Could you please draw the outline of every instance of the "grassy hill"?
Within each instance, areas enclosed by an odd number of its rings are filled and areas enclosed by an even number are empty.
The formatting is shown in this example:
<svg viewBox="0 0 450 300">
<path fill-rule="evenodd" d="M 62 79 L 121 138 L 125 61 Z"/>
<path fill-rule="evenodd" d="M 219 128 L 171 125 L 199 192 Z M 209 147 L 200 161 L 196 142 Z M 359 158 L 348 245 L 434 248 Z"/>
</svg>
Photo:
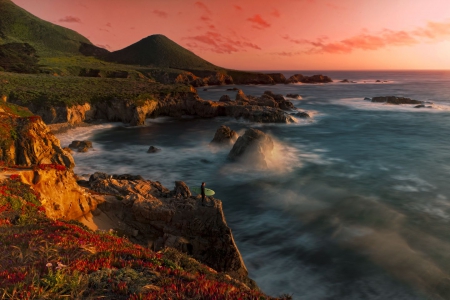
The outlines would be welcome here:
<svg viewBox="0 0 450 300">
<path fill-rule="evenodd" d="M 39 56 L 45 57 L 48 56 L 57 56 L 63 54 L 79 54 L 79 49 L 82 43 L 91 44 L 88 39 L 74 31 L 51 23 L 43 20 L 31 14 L 18 6 L 9 0 L 0 0 L 0 44 L 13 43 L 28 43 L 36 49 Z"/>
<path fill-rule="evenodd" d="M 129 64 L 145 65 L 155 67 L 172 68 L 185 70 L 198 69 L 212 70 L 221 69 L 196 55 L 192 52 L 182 47 L 163 35 L 158 34 L 147 37 L 121 50 L 113 52 L 108 56 L 108 60 L 120 63 Z"/>
</svg>

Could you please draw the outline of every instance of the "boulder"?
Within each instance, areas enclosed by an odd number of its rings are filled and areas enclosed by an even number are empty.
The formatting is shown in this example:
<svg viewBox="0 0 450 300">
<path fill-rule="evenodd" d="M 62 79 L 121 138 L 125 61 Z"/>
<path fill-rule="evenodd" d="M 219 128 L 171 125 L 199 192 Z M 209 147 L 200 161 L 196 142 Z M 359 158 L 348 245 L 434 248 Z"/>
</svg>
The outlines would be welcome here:
<svg viewBox="0 0 450 300">
<path fill-rule="evenodd" d="M 285 82 L 290 83 L 299 83 L 297 82 L 306 83 L 327 83 L 332 82 L 332 79 L 330 77 L 319 74 L 319 75 L 308 76 L 304 76 L 301 74 L 296 74 L 292 76 Z"/>
<path fill-rule="evenodd" d="M 372 98 L 366 97 L 363 99 L 366 101 L 372 101 Z"/>
<path fill-rule="evenodd" d="M 237 161 L 241 163 L 249 165 L 253 167 L 260 168 L 267 168 L 266 156 L 269 155 L 270 156 L 274 146 L 273 140 L 267 135 L 263 132 L 256 129 L 251 128 L 246 131 L 244 135 L 239 137 L 231 150 L 228 155 L 228 159 L 232 161 Z"/>
<path fill-rule="evenodd" d="M 301 96 L 298 94 L 287 94 L 286 97 L 296 99 L 301 99 Z"/>
<path fill-rule="evenodd" d="M 147 153 L 156 153 L 161 151 L 162 150 L 153 146 L 150 146 L 148 150 L 147 149 Z"/>
<path fill-rule="evenodd" d="M 238 91 L 239 89 L 235 87 L 226 89 L 228 91 Z"/>
<path fill-rule="evenodd" d="M 298 112 L 294 114 L 294 116 L 302 118 L 310 118 L 310 115 L 306 112 L 301 111 L 303 112 Z"/>
<path fill-rule="evenodd" d="M 176 196 L 174 197 L 178 197 L 187 198 L 192 196 L 192 195 L 188 186 L 182 181 L 175 181 L 175 185 L 173 193 Z"/>
<path fill-rule="evenodd" d="M 249 101 L 249 99 L 241 89 L 238 89 L 235 100 L 238 101 Z"/>
<path fill-rule="evenodd" d="M 234 144 L 238 137 L 238 135 L 235 131 L 230 129 L 229 127 L 222 125 L 217 130 L 213 139 L 210 143 L 213 144 L 218 144 L 222 145 L 224 144 L 228 145 L 230 144 Z"/>
<path fill-rule="evenodd" d="M 286 80 L 286 83 L 297 83 L 302 81 L 304 77 L 302 74 L 296 74 L 290 77 Z"/>
<path fill-rule="evenodd" d="M 72 142 L 68 147 L 72 149 L 76 149 L 79 152 L 87 152 L 88 150 L 88 149 L 92 148 L 92 142 L 90 141 L 78 141 L 76 140 Z"/>
<path fill-rule="evenodd" d="M 274 96 L 274 100 L 277 102 L 280 109 L 289 111 L 295 108 L 292 102 L 289 101 L 285 99 L 283 95 L 279 94 L 278 94 Z"/>
<path fill-rule="evenodd" d="M 231 96 L 225 95 L 223 95 L 219 100 L 219 102 L 228 102 L 232 101 L 230 97 Z"/>
<path fill-rule="evenodd" d="M 373 97 L 371 101 L 372 102 L 381 103 L 385 103 L 397 105 L 404 104 L 413 104 L 417 105 L 424 104 L 424 102 L 423 101 L 415 100 L 408 98 L 404 97 L 388 96 L 382 96 L 380 97 Z"/>
<path fill-rule="evenodd" d="M 264 94 L 259 98 L 258 98 L 257 102 L 259 106 L 265 106 L 269 107 L 278 108 L 279 105 L 278 104 L 273 97 L 268 94 Z"/>
<path fill-rule="evenodd" d="M 347 79 L 344 79 L 339 82 L 343 83 L 349 83 L 351 82 Z"/>
</svg>

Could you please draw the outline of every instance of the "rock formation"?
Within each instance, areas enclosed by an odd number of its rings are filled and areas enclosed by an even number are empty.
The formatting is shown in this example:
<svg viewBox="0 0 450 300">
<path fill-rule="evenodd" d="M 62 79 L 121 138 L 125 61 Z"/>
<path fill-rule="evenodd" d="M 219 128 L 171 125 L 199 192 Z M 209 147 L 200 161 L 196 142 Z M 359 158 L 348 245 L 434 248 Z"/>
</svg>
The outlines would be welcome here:
<svg viewBox="0 0 450 300">
<path fill-rule="evenodd" d="M 223 95 L 219 100 L 219 102 L 228 102 L 232 101 L 229 95 Z"/>
<path fill-rule="evenodd" d="M 102 173 L 96 173 L 88 180 L 93 191 L 115 195 L 119 197 L 109 197 L 106 202 L 99 204 L 98 208 L 101 212 L 106 214 L 118 224 L 122 224 L 122 230 L 130 233 L 133 240 L 145 245 L 151 245 L 155 250 L 164 247 L 172 247 L 187 253 L 198 260 L 221 272 L 226 272 L 237 278 L 247 277 L 248 273 L 240 254 L 236 246 L 230 229 L 226 223 L 222 208 L 222 201 L 207 196 L 210 206 L 201 206 L 201 198 L 192 196 L 186 184 L 182 182 L 176 182 L 175 191 L 170 191 L 158 182 L 139 179 L 132 179 L 128 176 L 112 176 Z"/>
<path fill-rule="evenodd" d="M 39 116 L 24 117 L 20 117 L 4 114 L 0 116 L 0 123 L 4 124 L 10 128 L 7 134 L 1 137 L 0 150 L 0 160 L 12 165 L 32 166 L 38 164 L 59 164 L 71 169 L 75 166 L 72 156 L 61 148 L 59 140 L 53 135 Z"/>
<path fill-rule="evenodd" d="M 235 100 L 238 101 L 246 101 L 248 102 L 249 100 L 247 96 L 245 94 L 241 89 L 238 89 L 237 92 Z"/>
<path fill-rule="evenodd" d="M 286 83 L 286 79 L 284 75 L 280 73 L 268 73 L 270 74 L 266 74 L 268 75 L 273 79 L 275 83 L 279 84 L 284 83 Z"/>
<path fill-rule="evenodd" d="M 310 118 L 310 116 L 307 112 L 301 111 L 296 113 L 295 112 L 294 116 L 302 118 Z"/>
<path fill-rule="evenodd" d="M 76 140 L 72 142 L 68 147 L 72 149 L 76 149 L 79 152 L 87 152 L 89 148 L 90 149 L 93 148 L 92 143 L 91 141 L 76 141 Z"/>
<path fill-rule="evenodd" d="M 212 144 L 225 145 L 230 145 L 234 144 L 238 137 L 238 135 L 235 131 L 230 129 L 229 127 L 222 125 L 217 130 L 213 139 L 210 143 Z"/>
<path fill-rule="evenodd" d="M 296 99 L 301 99 L 301 96 L 298 94 L 287 94 L 286 97 Z"/>
<path fill-rule="evenodd" d="M 262 131 L 256 129 L 250 128 L 245 133 L 243 136 L 240 136 L 229 153 L 228 158 L 232 161 L 236 161 L 243 164 L 249 165 L 253 167 L 260 168 L 267 168 L 266 155 L 270 155 L 274 147 L 274 144 L 272 139 Z"/>
<path fill-rule="evenodd" d="M 383 96 L 379 97 L 373 97 L 371 100 L 371 102 L 381 103 L 385 103 L 397 105 L 404 104 L 413 104 L 417 105 L 424 104 L 424 102 L 422 101 L 417 100 L 413 100 L 409 98 L 404 97 L 388 96 Z"/>
<path fill-rule="evenodd" d="M 292 76 L 285 82 L 290 83 L 299 83 L 297 82 L 306 83 L 327 83 L 332 82 L 332 79 L 330 77 L 322 75 L 305 76 L 301 74 L 296 74 Z"/>
</svg>

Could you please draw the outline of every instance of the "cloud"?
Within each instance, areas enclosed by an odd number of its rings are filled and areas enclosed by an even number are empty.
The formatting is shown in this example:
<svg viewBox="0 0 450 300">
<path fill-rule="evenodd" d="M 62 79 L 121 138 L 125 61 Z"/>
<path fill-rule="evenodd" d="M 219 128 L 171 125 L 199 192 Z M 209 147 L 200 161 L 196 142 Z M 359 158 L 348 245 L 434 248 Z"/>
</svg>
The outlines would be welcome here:
<svg viewBox="0 0 450 300">
<path fill-rule="evenodd" d="M 185 45 L 192 50 L 196 49 L 205 51 L 209 51 L 221 54 L 229 54 L 237 52 L 245 52 L 249 49 L 261 50 L 261 48 L 257 45 L 247 41 L 242 41 L 230 38 L 219 33 L 211 31 L 209 31 L 204 34 L 200 35 L 192 36 L 183 38 L 190 41 Z"/>
<path fill-rule="evenodd" d="M 108 22 L 106 25 L 108 27 L 112 27 L 111 23 Z"/>
<path fill-rule="evenodd" d="M 168 13 L 167 12 L 155 9 L 154 11 L 153 9 L 153 14 L 157 15 L 157 16 L 162 18 L 166 18 L 168 17 Z"/>
<path fill-rule="evenodd" d="M 253 18 L 248 18 L 247 20 L 255 24 L 253 27 L 259 29 L 263 29 L 267 28 L 271 26 L 271 24 L 270 24 L 266 21 L 258 14 L 257 14 L 252 17 Z"/>
<path fill-rule="evenodd" d="M 130 30 L 135 30 L 135 27 L 130 27 Z"/>
<path fill-rule="evenodd" d="M 370 33 L 365 30 L 360 34 L 338 41 L 331 41 L 326 37 L 317 38 L 316 40 L 294 39 L 288 36 L 282 36 L 282 38 L 296 44 L 307 46 L 308 48 L 303 50 L 303 53 L 313 54 L 322 53 L 343 54 L 352 52 L 356 50 L 377 50 L 394 46 L 411 46 L 426 43 L 435 43 L 446 39 L 450 39 L 450 21 L 445 22 L 429 22 L 424 26 L 409 31 L 401 30 L 397 31 L 384 29 L 376 34 Z"/>
<path fill-rule="evenodd" d="M 202 21 L 207 22 L 212 21 L 210 20 L 212 19 L 207 16 L 201 16 L 200 19 Z"/>
<path fill-rule="evenodd" d="M 232 6 L 238 11 L 242 11 L 243 10 L 241 6 L 237 5 Z"/>
<path fill-rule="evenodd" d="M 61 18 L 57 21 L 61 22 L 76 23 L 82 23 L 80 18 L 72 16 L 67 16 L 63 18 Z"/>
<path fill-rule="evenodd" d="M 275 8 L 274 8 L 271 14 L 271 15 L 276 17 L 279 18 L 281 16 L 279 11 Z"/>
<path fill-rule="evenodd" d="M 200 1 L 196 1 L 198 2 L 195 2 L 195 5 L 200 8 L 204 10 L 206 13 L 210 14 L 212 13 L 207 6 L 207 5 Z"/>
<path fill-rule="evenodd" d="M 109 32 L 107 33 L 111 32 L 110 31 L 106 29 L 100 28 L 99 27 L 99 31 Z"/>
</svg>

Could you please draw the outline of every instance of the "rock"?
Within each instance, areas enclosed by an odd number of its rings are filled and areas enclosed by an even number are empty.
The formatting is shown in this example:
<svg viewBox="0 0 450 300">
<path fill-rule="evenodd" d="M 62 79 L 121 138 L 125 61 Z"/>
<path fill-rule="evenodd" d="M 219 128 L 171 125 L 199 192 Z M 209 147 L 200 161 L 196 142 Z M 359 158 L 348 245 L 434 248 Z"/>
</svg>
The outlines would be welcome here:
<svg viewBox="0 0 450 300">
<path fill-rule="evenodd" d="M 259 98 L 258 98 L 257 102 L 259 106 L 265 106 L 269 107 L 278 108 L 279 105 L 278 104 L 273 97 L 268 94 L 264 94 Z"/>
<path fill-rule="evenodd" d="M 180 197 L 187 198 L 191 196 L 192 195 L 188 186 L 182 181 L 175 181 L 175 187 L 173 193 L 175 196 L 176 197 Z"/>
<path fill-rule="evenodd" d="M 116 215 L 119 211 L 123 213 L 120 222 L 129 228 L 139 232 L 135 238 L 130 230 L 129 238 L 133 241 L 146 246 L 152 243 L 154 250 L 159 250 L 163 247 L 173 247 L 190 255 L 197 260 L 220 272 L 225 272 L 238 279 L 247 279 L 248 273 L 244 263 L 235 243 L 230 229 L 227 225 L 223 212 L 221 201 L 210 197 L 206 197 L 210 206 L 201 206 L 201 198 L 191 197 L 189 189 L 186 184 L 180 181 L 175 183 L 175 189 L 173 193 L 164 192 L 168 190 L 157 182 L 142 180 L 135 181 L 107 179 L 111 175 L 95 173 L 90 180 L 91 189 L 99 193 L 110 193 L 114 191 L 123 197 L 123 201 L 111 200 L 108 209 L 99 206 L 102 211 L 113 220 L 117 220 Z"/>
<path fill-rule="evenodd" d="M 351 82 L 347 79 L 344 79 L 339 82 L 343 83 L 347 83 Z"/>
<path fill-rule="evenodd" d="M 372 101 L 372 98 L 366 97 L 363 99 L 366 101 Z"/>
<path fill-rule="evenodd" d="M 228 91 L 239 91 L 239 89 L 235 87 L 226 89 Z"/>
<path fill-rule="evenodd" d="M 327 83 L 332 82 L 332 79 L 330 77 L 319 74 L 319 75 L 308 76 L 304 76 L 301 74 L 296 74 L 292 76 L 285 82 L 290 83 L 299 83 L 297 82 L 306 83 Z"/>
<path fill-rule="evenodd" d="M 297 83 L 302 81 L 304 77 L 302 74 L 296 74 L 290 77 L 286 80 L 286 83 Z"/>
<path fill-rule="evenodd" d="M 294 114 L 294 116 L 302 118 L 310 118 L 310 115 L 306 112 L 298 112 Z"/>
<path fill-rule="evenodd" d="M 296 99 L 301 99 L 302 97 L 298 94 L 287 94 L 286 97 Z"/>
<path fill-rule="evenodd" d="M 8 132 L 14 132 L 14 138 L 6 136 L 0 136 L 0 161 L 13 165 L 30 166 L 34 166 L 38 164 L 56 164 L 63 165 L 71 170 L 75 165 L 73 158 L 70 153 L 66 152 L 61 148 L 59 140 L 51 133 L 49 128 L 45 124 L 39 116 L 23 117 L 10 117 L 8 112 L 0 115 L 0 126 L 5 119 L 9 127 Z"/>
<path fill-rule="evenodd" d="M 381 81 L 382 80 L 377 80 L 374 82 L 380 83 Z"/>
<path fill-rule="evenodd" d="M 268 75 L 273 79 L 275 83 L 279 84 L 282 83 L 286 83 L 286 79 L 284 75 L 280 73 L 268 73 L 270 74 L 266 74 Z"/>
<path fill-rule="evenodd" d="M 415 104 L 417 105 L 425 103 L 422 101 L 417 100 L 413 100 L 409 98 L 404 97 L 388 96 L 383 96 L 381 97 L 373 97 L 371 101 L 372 102 L 381 103 L 385 103 L 397 105 L 404 104 Z"/>
<path fill-rule="evenodd" d="M 262 131 L 255 129 L 251 128 L 247 130 L 243 136 L 240 136 L 229 153 L 228 158 L 232 161 L 238 161 L 241 163 L 247 164 L 259 168 L 267 168 L 266 155 L 271 155 L 274 145 L 272 139 Z"/>
<path fill-rule="evenodd" d="M 207 91 L 209 89 L 204 88 L 206 89 L 203 89 L 203 91 Z"/>
<path fill-rule="evenodd" d="M 6 103 L 7 102 L 7 98 L 9 98 L 5 95 L 2 95 L 1 98 L 2 101 Z"/>
<path fill-rule="evenodd" d="M 147 153 L 156 153 L 161 151 L 162 150 L 153 146 L 150 146 L 148 150 L 147 149 Z"/>
<path fill-rule="evenodd" d="M 249 101 L 249 99 L 241 89 L 238 89 L 235 100 L 238 101 Z"/>
<path fill-rule="evenodd" d="M 231 76 L 221 73 L 217 72 L 216 74 L 212 75 L 209 76 L 203 79 L 204 83 L 205 81 L 207 85 L 216 85 L 233 84 L 233 79 Z"/>
<path fill-rule="evenodd" d="M 92 149 L 92 142 L 90 141 L 73 141 L 68 147 L 72 149 L 76 149 L 79 152 L 87 152 L 91 147 Z"/>
<path fill-rule="evenodd" d="M 278 94 L 274 96 L 274 100 L 277 102 L 280 109 L 289 111 L 295 108 L 292 102 L 289 101 L 285 99 L 283 95 L 279 94 Z"/>
<path fill-rule="evenodd" d="M 232 101 L 230 97 L 227 95 L 223 95 L 219 100 L 219 102 L 228 102 Z"/>
<path fill-rule="evenodd" d="M 213 139 L 210 143 L 213 144 L 219 144 L 223 145 L 234 144 L 238 137 L 238 135 L 235 131 L 230 129 L 229 127 L 222 125 L 217 130 Z"/>
<path fill-rule="evenodd" d="M 421 105 L 414 106 L 414 108 L 425 108 L 425 105 L 423 104 L 419 104 Z"/>
</svg>

